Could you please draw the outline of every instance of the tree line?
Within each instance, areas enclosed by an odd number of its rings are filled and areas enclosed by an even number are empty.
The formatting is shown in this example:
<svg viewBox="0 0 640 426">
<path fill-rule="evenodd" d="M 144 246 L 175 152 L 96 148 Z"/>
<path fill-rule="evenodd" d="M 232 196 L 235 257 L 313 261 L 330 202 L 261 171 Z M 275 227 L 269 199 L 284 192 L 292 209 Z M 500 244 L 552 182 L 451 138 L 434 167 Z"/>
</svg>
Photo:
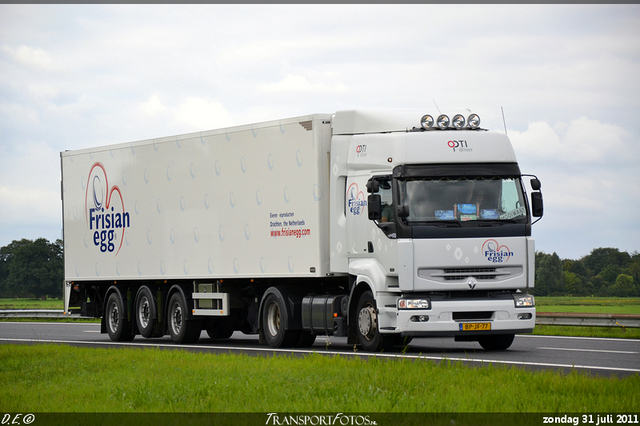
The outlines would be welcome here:
<svg viewBox="0 0 640 426">
<path fill-rule="evenodd" d="M 548 254 L 541 252 L 536 252 L 535 261 L 536 266 L 535 277 L 535 287 L 532 293 L 539 296 L 585 296 L 614 297 L 640 297 L 640 255 L 637 251 L 631 254 L 622 252 L 615 248 L 596 248 L 588 255 L 578 260 L 561 260 L 556 253 Z"/>
<path fill-rule="evenodd" d="M 44 300 L 48 297 L 54 297 L 61 298 L 63 293 L 64 272 L 63 257 L 63 242 L 59 239 L 52 243 L 43 237 L 33 241 L 28 239 L 16 240 L 6 246 L 0 248 L 0 297 L 5 298 L 15 297 L 26 298 L 36 298 Z"/>
<path fill-rule="evenodd" d="M 588 255 L 578 260 L 562 259 L 555 253 L 535 252 L 535 287 L 531 293 L 538 296 L 599 296 L 640 297 L 640 253 L 636 252 L 632 253 L 622 252 L 615 248 L 596 248 Z M 42 237 L 34 241 L 26 239 L 15 240 L 10 244 L 0 248 L 0 298 L 14 297 L 33 298 L 62 297 L 64 276 L 63 267 L 63 242 L 59 239 L 52 243 Z"/>
</svg>

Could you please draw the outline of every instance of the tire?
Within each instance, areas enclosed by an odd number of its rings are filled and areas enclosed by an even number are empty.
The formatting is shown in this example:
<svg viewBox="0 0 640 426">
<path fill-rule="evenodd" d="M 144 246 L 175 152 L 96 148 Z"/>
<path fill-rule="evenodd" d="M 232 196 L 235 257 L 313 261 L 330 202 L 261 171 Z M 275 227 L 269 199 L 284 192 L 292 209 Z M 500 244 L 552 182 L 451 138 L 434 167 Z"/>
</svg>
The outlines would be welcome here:
<svg viewBox="0 0 640 426">
<path fill-rule="evenodd" d="M 157 309 L 157 305 L 152 292 L 147 286 L 143 286 L 139 291 L 136 298 L 135 311 L 136 324 L 141 335 L 146 338 L 159 337 L 164 335 L 162 324 L 158 320 Z"/>
<path fill-rule="evenodd" d="M 283 299 L 272 293 L 267 296 L 264 303 L 262 311 L 262 326 L 265 339 L 269 346 L 277 348 L 282 347 L 289 347 L 294 345 L 299 335 L 296 330 L 286 330 L 287 318 L 286 306 Z"/>
<path fill-rule="evenodd" d="M 223 317 L 212 320 L 206 329 L 206 331 L 209 337 L 214 340 L 219 339 L 228 339 L 235 332 L 233 322 L 231 317 Z"/>
<path fill-rule="evenodd" d="M 502 351 L 508 349 L 514 341 L 515 334 L 504 334 L 502 335 L 495 335 L 485 336 L 478 339 L 479 344 L 486 350 L 491 351 Z"/>
<path fill-rule="evenodd" d="M 168 327 L 171 338 L 174 343 L 183 344 L 195 343 L 199 339 L 202 329 L 199 321 L 185 319 L 188 313 L 188 305 L 181 293 L 177 292 L 171 297 L 168 308 Z"/>
<path fill-rule="evenodd" d="M 316 338 L 316 335 L 305 331 L 304 330 L 300 330 L 297 338 L 295 344 L 296 347 L 301 348 L 308 348 L 312 346 L 315 342 Z"/>
<path fill-rule="evenodd" d="M 127 319 L 126 311 L 124 307 L 125 306 L 123 301 L 117 292 L 113 292 L 109 297 L 107 301 L 105 313 L 105 322 L 108 334 L 112 341 L 121 342 L 131 341 L 136 337 L 132 332 L 131 323 Z"/>
<path fill-rule="evenodd" d="M 367 291 L 361 295 L 358 303 L 356 313 L 356 332 L 358 340 L 363 349 L 368 352 L 376 352 L 387 349 L 395 343 L 394 336 L 384 336 L 379 332 L 378 315 L 376 302 L 371 291 Z"/>
</svg>

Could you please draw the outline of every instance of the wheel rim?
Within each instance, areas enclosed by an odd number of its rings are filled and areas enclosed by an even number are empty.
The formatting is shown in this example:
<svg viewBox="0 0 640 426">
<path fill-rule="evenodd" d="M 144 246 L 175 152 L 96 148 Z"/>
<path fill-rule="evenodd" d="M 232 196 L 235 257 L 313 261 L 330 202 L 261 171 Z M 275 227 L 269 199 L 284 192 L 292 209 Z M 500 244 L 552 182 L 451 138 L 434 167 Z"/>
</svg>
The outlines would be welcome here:
<svg viewBox="0 0 640 426">
<path fill-rule="evenodd" d="M 377 315 L 372 305 L 368 304 L 361 309 L 358 316 L 358 325 L 360 333 L 364 337 L 368 340 L 372 340 L 375 336 L 377 329 Z"/>
<path fill-rule="evenodd" d="M 109 313 L 109 322 L 108 320 L 110 330 L 112 333 L 116 333 L 117 331 L 120 319 L 119 310 L 117 303 L 113 302 L 110 306 Z"/>
<path fill-rule="evenodd" d="M 139 321 L 142 328 L 147 328 L 149 324 L 150 316 L 150 305 L 149 301 L 147 297 L 143 297 L 139 305 L 138 314 Z"/>
<path fill-rule="evenodd" d="M 267 327 L 270 335 L 275 336 L 277 335 L 280 329 L 281 323 L 281 318 L 280 309 L 277 303 L 274 302 L 269 306 L 267 316 Z"/>
<path fill-rule="evenodd" d="M 183 318 L 181 306 L 177 303 L 176 303 L 172 311 L 171 321 L 171 325 L 175 335 L 179 334 L 182 327 Z"/>
</svg>

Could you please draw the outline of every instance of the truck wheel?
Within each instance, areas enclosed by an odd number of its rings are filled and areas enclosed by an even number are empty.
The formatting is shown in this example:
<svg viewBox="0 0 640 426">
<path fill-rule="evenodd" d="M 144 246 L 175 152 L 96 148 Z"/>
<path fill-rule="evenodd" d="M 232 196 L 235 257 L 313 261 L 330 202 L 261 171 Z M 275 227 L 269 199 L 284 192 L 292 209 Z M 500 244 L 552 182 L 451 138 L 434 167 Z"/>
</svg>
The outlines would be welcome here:
<svg viewBox="0 0 640 426">
<path fill-rule="evenodd" d="M 291 346 L 299 335 L 293 330 L 286 330 L 287 314 L 285 303 L 282 299 L 274 294 L 269 294 L 265 300 L 262 312 L 262 318 L 265 341 L 272 347 L 276 347 Z"/>
<path fill-rule="evenodd" d="M 234 325 L 231 317 L 225 317 L 221 318 L 216 318 L 207 326 L 206 330 L 209 337 L 214 340 L 217 339 L 226 339 L 230 337 L 234 332 Z"/>
<path fill-rule="evenodd" d="M 514 334 L 505 334 L 501 335 L 495 335 L 485 336 L 478 339 L 479 344 L 486 350 L 493 351 L 500 351 L 508 349 L 511 345 L 514 340 Z"/>
<path fill-rule="evenodd" d="M 316 335 L 305 331 L 301 330 L 296 340 L 295 345 L 296 347 L 301 348 L 307 348 L 311 347 L 314 343 L 316 339 Z"/>
<path fill-rule="evenodd" d="M 188 311 L 187 303 L 183 296 L 177 291 L 171 298 L 169 304 L 168 313 L 169 333 L 173 342 L 175 343 L 182 344 L 194 343 L 198 341 L 201 333 L 201 325 L 198 321 L 188 320 L 186 318 Z"/>
<path fill-rule="evenodd" d="M 372 352 L 376 352 L 385 349 L 393 344 L 392 340 L 393 336 L 386 338 L 379 333 L 378 320 L 378 314 L 376 302 L 371 291 L 367 291 L 361 295 L 358 303 L 356 313 L 356 331 L 358 340 L 365 351 Z"/>
<path fill-rule="evenodd" d="M 112 341 L 121 342 L 129 341 L 133 340 L 135 336 L 132 332 L 131 327 L 131 323 L 126 319 L 127 317 L 123 302 L 118 293 L 114 292 L 109 297 L 107 301 L 105 315 L 106 328 L 109 336 Z"/>
<path fill-rule="evenodd" d="M 164 335 L 162 325 L 157 318 L 157 308 L 155 300 L 151 291 L 147 286 L 143 286 L 140 290 L 136 299 L 135 310 L 136 323 L 141 335 L 146 338 L 159 337 Z"/>
</svg>

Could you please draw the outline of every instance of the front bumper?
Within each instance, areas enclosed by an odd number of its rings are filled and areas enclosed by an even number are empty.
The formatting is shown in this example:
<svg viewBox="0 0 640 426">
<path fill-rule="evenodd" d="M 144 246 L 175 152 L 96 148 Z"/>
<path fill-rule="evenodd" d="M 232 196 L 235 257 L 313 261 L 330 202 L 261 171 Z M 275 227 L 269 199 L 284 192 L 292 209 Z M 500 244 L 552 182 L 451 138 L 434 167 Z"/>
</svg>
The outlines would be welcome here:
<svg viewBox="0 0 640 426">
<path fill-rule="evenodd" d="M 379 325 L 381 333 L 400 333 L 406 336 L 449 336 L 528 333 L 534 330 L 536 314 L 535 307 L 516 308 L 513 299 L 493 300 L 461 300 L 433 301 L 430 309 L 399 309 L 392 304 L 390 298 L 384 303 L 378 305 L 380 321 Z M 482 324 L 489 323 L 488 330 L 462 330 L 470 326 L 460 326 L 467 323 Z"/>
</svg>

